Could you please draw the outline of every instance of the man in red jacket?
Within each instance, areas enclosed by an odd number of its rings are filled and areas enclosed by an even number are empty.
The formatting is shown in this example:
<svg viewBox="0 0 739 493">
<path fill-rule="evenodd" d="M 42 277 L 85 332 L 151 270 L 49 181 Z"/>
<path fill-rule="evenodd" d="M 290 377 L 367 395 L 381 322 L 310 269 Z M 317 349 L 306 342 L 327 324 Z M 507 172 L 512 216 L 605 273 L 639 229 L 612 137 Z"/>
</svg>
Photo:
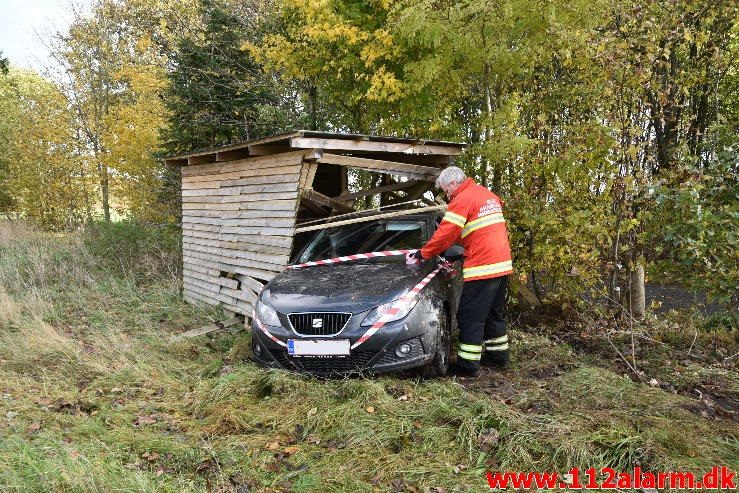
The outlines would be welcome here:
<svg viewBox="0 0 739 493">
<path fill-rule="evenodd" d="M 418 259 L 427 260 L 439 255 L 460 239 L 465 250 L 463 271 L 464 285 L 456 316 L 460 332 L 460 346 L 457 361 L 450 369 L 451 373 L 460 376 L 479 377 L 481 362 L 487 366 L 507 366 L 509 354 L 504 314 L 508 275 L 513 272 L 508 236 L 502 210 L 503 203 L 500 198 L 483 186 L 478 185 L 458 167 L 448 167 L 441 172 L 435 184 L 449 196 L 448 208 L 437 230 L 423 248 L 409 255 Z"/>
</svg>

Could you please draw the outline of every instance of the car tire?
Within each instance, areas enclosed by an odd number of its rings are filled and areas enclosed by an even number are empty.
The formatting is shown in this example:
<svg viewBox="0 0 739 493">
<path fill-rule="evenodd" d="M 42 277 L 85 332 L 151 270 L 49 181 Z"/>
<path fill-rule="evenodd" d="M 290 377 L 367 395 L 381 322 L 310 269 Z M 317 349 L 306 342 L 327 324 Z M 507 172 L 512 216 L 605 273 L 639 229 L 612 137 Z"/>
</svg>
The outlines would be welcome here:
<svg viewBox="0 0 739 493">
<path fill-rule="evenodd" d="M 437 378 L 446 376 L 449 370 L 451 355 L 451 322 L 448 311 L 445 306 L 440 311 L 439 321 L 441 326 L 439 327 L 433 359 L 421 368 L 421 375 L 425 378 Z"/>
</svg>

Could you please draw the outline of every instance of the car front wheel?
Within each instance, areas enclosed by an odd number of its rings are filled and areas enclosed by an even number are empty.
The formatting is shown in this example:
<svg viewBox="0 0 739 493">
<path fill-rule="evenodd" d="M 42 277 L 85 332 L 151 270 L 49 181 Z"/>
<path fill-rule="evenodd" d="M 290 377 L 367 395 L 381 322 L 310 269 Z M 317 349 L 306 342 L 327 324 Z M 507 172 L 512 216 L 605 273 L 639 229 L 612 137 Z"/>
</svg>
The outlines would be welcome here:
<svg viewBox="0 0 739 493">
<path fill-rule="evenodd" d="M 442 308 L 439 313 L 438 321 L 439 325 L 437 332 L 436 346 L 433 359 L 420 370 L 423 377 L 430 378 L 443 377 L 447 375 L 450 363 L 451 353 L 451 322 L 447 308 Z"/>
</svg>

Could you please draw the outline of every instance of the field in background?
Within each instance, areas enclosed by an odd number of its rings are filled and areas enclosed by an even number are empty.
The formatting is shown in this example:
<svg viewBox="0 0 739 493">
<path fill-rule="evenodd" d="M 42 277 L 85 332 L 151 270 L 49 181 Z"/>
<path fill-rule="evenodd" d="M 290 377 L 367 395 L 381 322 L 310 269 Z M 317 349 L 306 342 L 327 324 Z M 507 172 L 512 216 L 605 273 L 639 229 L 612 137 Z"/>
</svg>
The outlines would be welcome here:
<svg viewBox="0 0 739 493">
<path fill-rule="evenodd" d="M 358 378 L 326 381 L 260 369 L 248 361 L 249 335 L 221 335 L 170 344 L 167 337 L 223 317 L 215 310 L 203 310 L 181 302 L 176 232 L 148 229 L 125 223 L 94 227 L 83 233 L 58 237 L 37 232 L 22 225 L 0 222 L 0 490 L 12 492 L 56 491 L 103 492 L 401 491 L 418 492 L 485 491 L 485 470 L 550 470 L 610 466 L 622 471 L 636 464 L 650 470 L 685 469 L 702 473 L 715 464 L 739 468 L 739 382 L 737 333 L 721 315 L 707 320 L 690 313 L 672 313 L 649 320 L 630 331 L 599 319 L 572 322 L 550 310 L 536 317 L 516 315 L 512 325 L 512 366 L 507 372 L 486 372 L 479 382 L 425 381 L 410 377 Z"/>
</svg>

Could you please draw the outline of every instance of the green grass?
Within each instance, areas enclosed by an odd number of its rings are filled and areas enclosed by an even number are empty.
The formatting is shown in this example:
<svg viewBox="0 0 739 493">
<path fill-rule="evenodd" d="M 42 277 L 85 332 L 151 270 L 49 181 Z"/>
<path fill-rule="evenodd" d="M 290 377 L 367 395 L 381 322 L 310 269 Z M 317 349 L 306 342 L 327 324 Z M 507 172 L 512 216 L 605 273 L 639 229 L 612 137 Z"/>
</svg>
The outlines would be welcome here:
<svg viewBox="0 0 739 493">
<path fill-rule="evenodd" d="M 700 336 L 695 346 L 708 361 L 681 362 L 665 344 L 689 344 L 694 332 L 671 321 L 655 320 L 651 336 L 667 342 L 643 346 L 637 362 L 646 375 L 671 384 L 675 392 L 629 379 L 620 360 L 592 335 L 565 343 L 553 338 L 561 328 L 513 326 L 513 366 L 506 372 L 487 372 L 477 383 L 392 377 L 321 380 L 260 368 L 245 360 L 250 335 L 220 335 L 170 344 L 168 336 L 222 317 L 216 310 L 193 307 L 180 301 L 176 255 L 169 237 L 160 242 L 156 233 L 119 226 L 80 235 L 51 237 L 20 226 L 0 223 L 0 492 L 361 491 L 422 491 L 437 487 L 452 491 L 484 491 L 486 469 L 535 471 L 608 466 L 623 470 L 638 464 L 647 469 L 687 469 L 701 472 L 718 463 L 737 467 L 739 429 L 735 416 L 715 412 L 689 392 L 697 386 L 724 398 L 737 399 L 737 369 L 714 351 L 736 351 L 736 333 L 715 327 Z"/>
</svg>

